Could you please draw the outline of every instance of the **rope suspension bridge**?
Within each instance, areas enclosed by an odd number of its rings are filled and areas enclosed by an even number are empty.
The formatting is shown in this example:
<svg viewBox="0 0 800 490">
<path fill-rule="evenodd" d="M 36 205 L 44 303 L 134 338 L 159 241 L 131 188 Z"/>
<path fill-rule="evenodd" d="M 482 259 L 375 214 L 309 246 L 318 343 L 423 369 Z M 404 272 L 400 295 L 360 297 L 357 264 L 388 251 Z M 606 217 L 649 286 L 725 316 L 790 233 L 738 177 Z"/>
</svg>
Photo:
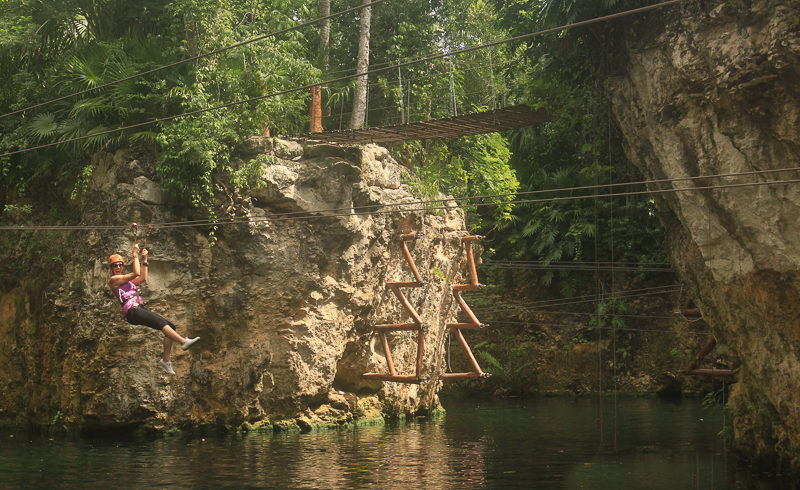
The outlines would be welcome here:
<svg viewBox="0 0 800 490">
<path fill-rule="evenodd" d="M 387 142 L 413 140 L 458 137 L 504 131 L 545 122 L 548 118 L 546 111 L 533 110 L 523 104 L 499 109 L 437 119 L 390 126 L 371 127 L 353 130 L 339 130 L 311 133 L 297 139 L 344 144 L 383 143 Z"/>
</svg>

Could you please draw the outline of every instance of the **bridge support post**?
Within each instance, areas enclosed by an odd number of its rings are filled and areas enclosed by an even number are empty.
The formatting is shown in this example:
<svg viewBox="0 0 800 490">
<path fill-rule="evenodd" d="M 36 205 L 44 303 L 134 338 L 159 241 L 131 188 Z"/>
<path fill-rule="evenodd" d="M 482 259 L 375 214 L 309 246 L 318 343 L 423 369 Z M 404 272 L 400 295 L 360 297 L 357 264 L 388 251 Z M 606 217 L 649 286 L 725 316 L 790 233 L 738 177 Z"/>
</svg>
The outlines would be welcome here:
<svg viewBox="0 0 800 490">
<path fill-rule="evenodd" d="M 321 100 L 321 86 L 317 85 L 310 88 L 311 93 L 310 106 L 310 114 L 309 133 L 318 133 L 322 132 L 322 124 L 321 117 L 322 119 Z"/>
</svg>

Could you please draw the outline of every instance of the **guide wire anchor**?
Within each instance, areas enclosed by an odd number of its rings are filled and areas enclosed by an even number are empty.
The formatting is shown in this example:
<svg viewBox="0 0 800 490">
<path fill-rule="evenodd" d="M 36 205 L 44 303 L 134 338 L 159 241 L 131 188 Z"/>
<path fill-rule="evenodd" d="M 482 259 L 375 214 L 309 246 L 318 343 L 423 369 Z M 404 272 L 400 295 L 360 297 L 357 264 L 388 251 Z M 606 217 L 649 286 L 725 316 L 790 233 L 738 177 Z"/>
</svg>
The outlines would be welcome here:
<svg viewBox="0 0 800 490">
<path fill-rule="evenodd" d="M 400 239 L 404 258 L 408 264 L 414 277 L 414 281 L 405 281 L 387 282 L 386 286 L 395 296 L 411 317 L 412 322 L 374 325 L 374 330 L 379 333 L 383 350 L 386 358 L 388 373 L 365 373 L 361 377 L 383 381 L 417 384 L 426 382 L 429 377 L 422 375 L 425 333 L 427 326 L 423 323 L 416 310 L 400 288 L 418 288 L 427 285 L 427 281 L 423 281 L 407 245 L 408 241 L 415 240 L 423 237 L 423 233 L 406 233 L 400 235 Z M 417 351 L 415 375 L 401 375 L 397 373 L 386 333 L 394 331 L 417 331 Z"/>
<path fill-rule="evenodd" d="M 461 295 L 461 291 L 473 291 L 482 289 L 484 285 L 479 283 L 474 258 L 473 243 L 484 237 L 477 235 L 461 237 L 467 259 L 467 268 L 471 281 L 467 284 L 458 284 L 453 286 L 452 290 L 458 307 L 468 318 L 469 322 L 446 323 L 448 329 L 448 369 L 449 367 L 449 339 L 452 332 L 464 350 L 469 361 L 473 368 L 472 372 L 453 373 L 449 372 L 440 374 L 440 379 L 449 380 L 475 378 L 489 378 L 492 374 L 483 372 L 463 334 L 461 329 L 480 329 L 489 325 L 480 322 Z"/>
</svg>

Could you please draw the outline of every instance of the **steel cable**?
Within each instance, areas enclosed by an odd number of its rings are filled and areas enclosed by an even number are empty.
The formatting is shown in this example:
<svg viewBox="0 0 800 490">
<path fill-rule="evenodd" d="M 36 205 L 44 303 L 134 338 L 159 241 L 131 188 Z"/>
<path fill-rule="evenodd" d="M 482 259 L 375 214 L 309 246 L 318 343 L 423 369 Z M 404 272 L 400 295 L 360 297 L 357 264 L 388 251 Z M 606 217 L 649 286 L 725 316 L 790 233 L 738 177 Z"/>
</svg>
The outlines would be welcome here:
<svg viewBox="0 0 800 490">
<path fill-rule="evenodd" d="M 174 228 L 204 226 L 216 226 L 241 223 L 249 224 L 264 222 L 277 222 L 291 220 L 304 220 L 371 215 L 379 215 L 406 212 L 445 210 L 457 211 L 462 209 L 457 206 L 458 202 L 466 200 L 491 197 L 493 196 L 469 196 L 460 198 L 454 197 L 431 200 L 419 200 L 406 203 L 379 204 L 360 207 L 299 211 L 277 214 L 270 217 L 251 217 L 195 220 L 176 222 L 152 223 L 154 228 Z M 583 199 L 667 193 L 768 185 L 782 185 L 800 182 L 800 178 L 776 181 L 767 181 L 680 188 L 660 189 L 626 192 L 532 199 L 527 199 L 485 203 L 469 203 L 465 206 L 476 207 L 537 203 Z M 124 229 L 124 225 L 3 225 L 0 230 L 31 230 L 35 229 L 50 230 Z M 562 189 L 521 192 L 515 195 L 527 195 L 546 192 L 550 193 L 575 190 L 579 188 L 566 188 Z M 423 205 L 417 208 L 380 210 L 360 212 L 355 210 Z M 787 169 L 769 171 L 757 171 L 732 175 L 736 175 L 786 171 Z M 453 202 L 454 206 L 428 206 L 429 203 L 448 203 Z M 678 178 L 674 180 L 711 178 L 711 176 Z M 514 194 L 498 194 L 497 197 L 506 197 Z M 611 187 L 626 184 L 610 184 L 606 187 Z M 598 186 L 586 186 L 581 189 L 590 189 Z M 310 213 L 329 213 L 312 215 Z"/>
</svg>

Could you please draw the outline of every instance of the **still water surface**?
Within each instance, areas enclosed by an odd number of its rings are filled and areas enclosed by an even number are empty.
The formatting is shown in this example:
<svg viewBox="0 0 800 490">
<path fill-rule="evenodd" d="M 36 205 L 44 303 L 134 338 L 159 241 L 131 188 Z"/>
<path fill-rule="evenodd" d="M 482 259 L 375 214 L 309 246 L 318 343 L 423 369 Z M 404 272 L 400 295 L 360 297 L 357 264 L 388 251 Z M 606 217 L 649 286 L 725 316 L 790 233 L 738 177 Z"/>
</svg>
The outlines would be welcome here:
<svg viewBox="0 0 800 490">
<path fill-rule="evenodd" d="M 464 488 L 711 489 L 746 488 L 755 483 L 735 465 L 731 452 L 717 433 L 723 428 L 723 411 L 704 409 L 699 400 L 668 401 L 649 398 L 540 398 L 524 400 L 484 400 L 451 396 L 441 398 L 448 414 L 434 419 L 309 433 L 191 434 L 150 439 L 84 438 L 77 440 L 5 433 L 0 441 L 0 488 L 367 488 Z"/>
</svg>

